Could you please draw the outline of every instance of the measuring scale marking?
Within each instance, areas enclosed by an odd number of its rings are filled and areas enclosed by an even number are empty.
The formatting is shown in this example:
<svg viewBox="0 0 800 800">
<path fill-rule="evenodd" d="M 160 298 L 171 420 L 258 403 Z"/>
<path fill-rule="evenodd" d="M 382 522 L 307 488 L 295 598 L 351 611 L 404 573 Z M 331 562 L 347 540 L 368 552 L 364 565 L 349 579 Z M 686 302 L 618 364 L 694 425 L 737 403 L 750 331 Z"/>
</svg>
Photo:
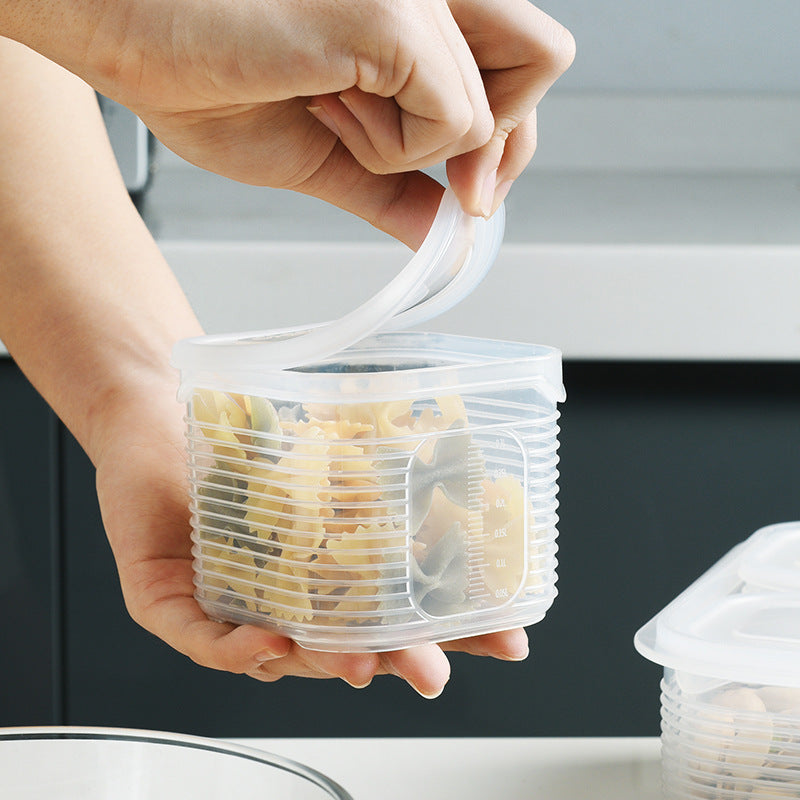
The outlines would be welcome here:
<svg viewBox="0 0 800 800">
<path fill-rule="evenodd" d="M 509 475 L 525 486 L 524 477 L 516 474 L 517 470 L 507 468 L 519 465 L 517 461 L 509 457 L 511 453 L 518 452 L 519 443 L 512 432 L 511 436 L 493 436 L 484 440 L 482 449 L 476 443 L 469 466 L 470 488 L 468 515 L 468 596 L 474 610 L 498 608 L 509 603 L 516 597 L 530 567 L 524 536 L 525 525 L 521 536 L 515 524 L 513 534 L 509 527 L 512 521 L 504 514 L 508 501 L 504 495 L 488 500 L 485 495 L 484 480 L 495 482 Z M 493 528 L 490 511 L 492 507 L 497 509 L 504 524 Z"/>
<path fill-rule="evenodd" d="M 489 508 L 489 504 L 485 499 L 484 482 L 489 475 L 494 481 L 508 473 L 504 467 L 496 467 L 487 470 L 485 462 L 485 453 L 478 444 L 473 442 L 470 446 L 468 461 L 468 488 L 469 492 L 468 513 L 468 531 L 467 564 L 468 568 L 467 595 L 474 610 L 498 607 L 510 601 L 518 588 L 510 585 L 496 587 L 492 592 L 487 581 L 487 570 L 492 569 L 499 571 L 509 568 L 505 558 L 490 559 L 487 555 L 487 546 L 496 539 L 506 535 L 506 529 L 484 530 L 484 514 Z M 496 439 L 485 449 L 491 448 L 500 451 L 508 448 L 500 439 Z M 505 504 L 504 497 L 497 501 Z M 495 453 L 494 464 L 499 460 Z"/>
<path fill-rule="evenodd" d="M 485 574 L 486 561 L 485 554 L 485 534 L 483 528 L 483 512 L 485 508 L 483 482 L 486 474 L 483 453 L 479 445 L 472 441 L 469 447 L 468 454 L 467 483 L 468 487 L 467 530 L 468 543 L 467 548 L 467 568 L 468 572 L 467 587 L 467 596 L 473 609 L 485 604 L 482 601 L 492 596 L 486 587 Z"/>
</svg>

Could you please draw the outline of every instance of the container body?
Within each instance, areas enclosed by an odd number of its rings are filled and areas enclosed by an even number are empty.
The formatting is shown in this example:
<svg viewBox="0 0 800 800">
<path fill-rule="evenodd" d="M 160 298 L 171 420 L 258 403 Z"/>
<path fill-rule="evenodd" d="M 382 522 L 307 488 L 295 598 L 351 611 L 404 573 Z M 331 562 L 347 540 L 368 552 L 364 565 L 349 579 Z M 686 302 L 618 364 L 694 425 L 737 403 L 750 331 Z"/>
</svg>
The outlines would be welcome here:
<svg viewBox="0 0 800 800">
<path fill-rule="evenodd" d="M 741 798 L 800 797 L 800 688 L 714 679 L 666 668 L 662 685 L 662 760 L 665 797 L 676 800 L 687 798 L 713 798 L 717 800 Z"/>
<path fill-rule="evenodd" d="M 338 651 L 380 651 L 496 631 L 540 621 L 556 594 L 557 402 L 562 398 L 559 354 L 547 348 L 419 333 L 377 335 L 321 364 L 279 372 L 183 373 L 181 392 L 187 403 L 187 432 L 197 599 L 210 618 L 267 626 L 311 649 Z"/>
</svg>

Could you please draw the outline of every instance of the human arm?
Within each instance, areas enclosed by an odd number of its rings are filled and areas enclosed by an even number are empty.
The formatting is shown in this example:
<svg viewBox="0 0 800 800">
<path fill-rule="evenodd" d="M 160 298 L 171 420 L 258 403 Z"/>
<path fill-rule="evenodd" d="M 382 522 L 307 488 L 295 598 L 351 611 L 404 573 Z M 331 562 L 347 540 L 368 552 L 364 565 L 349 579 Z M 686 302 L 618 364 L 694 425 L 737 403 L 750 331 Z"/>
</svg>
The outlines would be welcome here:
<svg viewBox="0 0 800 800">
<path fill-rule="evenodd" d="M 422 241 L 438 204 L 441 189 L 418 169 L 447 160 L 449 180 L 468 213 L 489 215 L 530 159 L 536 144 L 535 110 L 539 100 L 572 60 L 575 45 L 561 26 L 525 0 L 366 0 L 354 4 L 331 0 L 209 0 L 177 3 L 161 0 L 7 0 L 0 9 L 0 31 L 23 42 L 87 80 L 92 86 L 134 110 L 166 145 L 191 162 L 240 181 L 291 189 L 313 195 L 353 212 L 415 248 Z"/>
<path fill-rule="evenodd" d="M 115 556 L 126 606 L 137 622 L 200 664 L 272 681 L 284 675 L 338 677 L 360 686 L 382 672 L 397 674 L 428 696 L 439 692 L 450 670 L 442 650 L 433 645 L 381 656 L 319 654 L 301 650 L 286 639 L 254 626 L 236 626 L 208 621 L 193 598 L 182 410 L 175 398 L 177 378 L 167 361 L 175 340 L 203 332 L 156 245 L 130 201 L 114 161 L 92 90 L 78 78 L 17 43 L 0 37 L 0 151 L 11 156 L 0 160 L 0 336 L 15 360 L 77 438 L 96 467 L 98 497 L 108 538 Z M 522 631 L 456 642 L 450 647 L 510 658 L 522 657 L 527 647 Z"/>
</svg>

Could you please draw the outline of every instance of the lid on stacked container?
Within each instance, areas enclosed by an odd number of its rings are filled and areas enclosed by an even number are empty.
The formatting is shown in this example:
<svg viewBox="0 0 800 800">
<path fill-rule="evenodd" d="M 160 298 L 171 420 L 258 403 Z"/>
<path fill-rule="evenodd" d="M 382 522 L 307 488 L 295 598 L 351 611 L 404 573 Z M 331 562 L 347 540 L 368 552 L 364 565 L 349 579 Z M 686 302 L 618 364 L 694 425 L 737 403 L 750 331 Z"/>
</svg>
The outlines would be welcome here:
<svg viewBox="0 0 800 800">
<path fill-rule="evenodd" d="M 770 526 L 760 530 L 730 552 L 673 601 L 636 634 L 635 647 L 647 658 L 668 668 L 724 680 L 800 687 L 800 521 Z"/>
</svg>

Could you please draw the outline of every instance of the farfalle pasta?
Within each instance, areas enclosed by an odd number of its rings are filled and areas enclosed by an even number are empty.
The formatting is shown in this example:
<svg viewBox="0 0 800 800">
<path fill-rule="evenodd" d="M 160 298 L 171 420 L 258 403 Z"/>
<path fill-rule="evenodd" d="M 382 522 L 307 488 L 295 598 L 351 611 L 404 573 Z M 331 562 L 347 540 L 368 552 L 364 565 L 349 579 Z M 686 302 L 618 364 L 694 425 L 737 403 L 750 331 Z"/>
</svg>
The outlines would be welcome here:
<svg viewBox="0 0 800 800">
<path fill-rule="evenodd" d="M 510 475 L 493 476 L 487 471 L 482 449 L 469 432 L 467 411 L 461 397 L 449 395 L 418 407 L 410 400 L 379 403 L 276 405 L 262 397 L 197 390 L 190 405 L 199 442 L 205 446 L 206 464 L 196 464 L 197 560 L 205 580 L 206 597 L 218 605 L 239 608 L 273 622 L 357 626 L 381 624 L 411 618 L 417 611 L 440 617 L 505 603 L 519 590 L 542 583 L 541 571 L 525 537 L 533 512 L 520 480 Z M 474 550 L 480 550 L 482 562 L 475 566 Z"/>
</svg>

